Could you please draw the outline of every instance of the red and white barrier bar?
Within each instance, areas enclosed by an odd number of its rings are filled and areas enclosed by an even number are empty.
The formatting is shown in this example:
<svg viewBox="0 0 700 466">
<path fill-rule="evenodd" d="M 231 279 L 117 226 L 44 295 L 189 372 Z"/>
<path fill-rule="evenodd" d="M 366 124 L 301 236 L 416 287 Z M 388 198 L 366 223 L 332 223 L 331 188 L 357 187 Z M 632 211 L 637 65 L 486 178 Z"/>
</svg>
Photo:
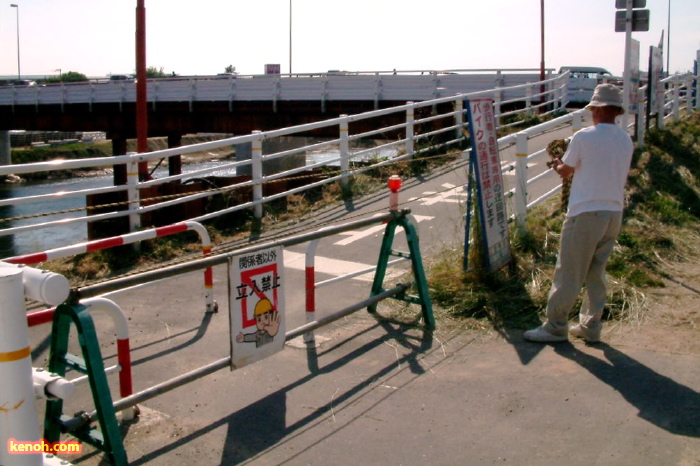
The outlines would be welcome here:
<svg viewBox="0 0 700 466">
<path fill-rule="evenodd" d="M 202 252 L 205 257 L 211 254 L 212 247 L 210 237 L 204 226 L 197 222 L 185 221 L 166 226 L 93 241 L 49 250 L 41 252 L 4 259 L 5 262 L 29 265 L 85 253 L 93 252 L 110 248 L 183 232 L 188 231 L 194 231 L 198 233 L 202 246 Z M 207 312 L 217 312 L 217 306 L 213 298 L 213 272 L 211 266 L 204 271 L 205 306 Z"/>
</svg>

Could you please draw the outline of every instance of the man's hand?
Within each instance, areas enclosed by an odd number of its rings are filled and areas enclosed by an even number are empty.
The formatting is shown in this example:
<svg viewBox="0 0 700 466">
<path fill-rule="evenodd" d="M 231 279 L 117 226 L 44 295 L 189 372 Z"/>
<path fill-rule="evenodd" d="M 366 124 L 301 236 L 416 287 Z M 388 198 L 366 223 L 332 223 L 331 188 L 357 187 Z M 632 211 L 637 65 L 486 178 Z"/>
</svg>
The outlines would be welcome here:
<svg viewBox="0 0 700 466">
<path fill-rule="evenodd" d="M 563 180 L 572 176 L 574 172 L 574 168 L 564 163 L 558 158 L 553 160 L 552 164 L 552 168 Z"/>
</svg>

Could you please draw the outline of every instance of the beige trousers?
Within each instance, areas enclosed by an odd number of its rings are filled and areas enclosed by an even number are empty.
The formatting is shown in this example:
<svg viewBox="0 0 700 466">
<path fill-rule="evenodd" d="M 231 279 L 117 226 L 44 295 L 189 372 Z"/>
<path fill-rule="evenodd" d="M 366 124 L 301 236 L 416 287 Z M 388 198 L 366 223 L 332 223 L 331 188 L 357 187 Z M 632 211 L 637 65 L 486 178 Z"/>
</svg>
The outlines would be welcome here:
<svg viewBox="0 0 700 466">
<path fill-rule="evenodd" d="M 602 326 L 601 319 L 606 299 L 605 267 L 621 228 L 622 212 L 602 211 L 581 213 L 564 221 L 558 257 L 547 305 L 545 329 L 553 335 L 568 335 L 568 316 L 577 299 L 582 288 L 585 284 L 587 295 L 587 304 L 585 299 L 580 311 L 580 321 L 582 326 L 593 331 L 598 331 Z"/>
</svg>

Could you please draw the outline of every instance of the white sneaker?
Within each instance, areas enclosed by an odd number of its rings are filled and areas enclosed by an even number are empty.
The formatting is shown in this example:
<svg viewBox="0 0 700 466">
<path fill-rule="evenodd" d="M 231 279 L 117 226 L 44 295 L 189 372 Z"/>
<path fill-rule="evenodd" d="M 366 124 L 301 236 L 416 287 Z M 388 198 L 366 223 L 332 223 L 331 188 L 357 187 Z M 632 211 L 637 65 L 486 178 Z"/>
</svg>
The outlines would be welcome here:
<svg viewBox="0 0 700 466">
<path fill-rule="evenodd" d="M 550 343 L 568 341 L 568 336 L 564 335 L 555 335 L 548 332 L 543 325 L 534 329 L 530 330 L 524 332 L 523 337 L 528 340 L 536 342 L 546 343 Z"/>
<path fill-rule="evenodd" d="M 577 325 L 570 326 L 569 331 L 570 334 L 575 337 L 584 339 L 585 341 L 593 343 L 601 341 L 600 340 L 601 333 L 600 329 L 595 331 L 585 328 L 579 324 L 575 324 Z"/>
</svg>

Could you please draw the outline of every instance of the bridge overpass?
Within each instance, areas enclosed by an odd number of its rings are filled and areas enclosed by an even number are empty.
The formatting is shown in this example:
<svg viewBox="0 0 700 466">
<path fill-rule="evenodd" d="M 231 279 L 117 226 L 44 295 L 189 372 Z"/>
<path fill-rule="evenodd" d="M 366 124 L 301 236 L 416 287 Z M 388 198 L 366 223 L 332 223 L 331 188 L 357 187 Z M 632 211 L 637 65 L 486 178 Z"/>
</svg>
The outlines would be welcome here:
<svg viewBox="0 0 700 466">
<path fill-rule="evenodd" d="M 198 133 L 248 134 L 255 130 L 266 131 L 311 123 L 335 117 L 402 105 L 409 101 L 423 101 L 473 92 L 505 88 L 496 94 L 498 116 L 501 103 L 505 106 L 528 96 L 537 96 L 546 91 L 540 81 L 539 69 L 493 69 L 487 70 L 414 71 L 390 72 L 333 72 L 318 74 L 227 75 L 149 79 L 147 89 L 148 117 L 148 137 L 167 137 L 169 148 L 180 147 L 182 135 Z M 127 140 L 136 138 L 136 80 L 124 79 L 42 85 L 0 87 L 0 164 L 10 162 L 9 130 L 72 131 L 103 131 L 111 141 L 114 154 L 127 154 Z M 403 120 L 397 113 L 378 117 L 376 121 L 364 120 L 354 124 L 353 129 L 359 132 L 371 130 L 378 123 L 386 127 L 401 124 Z M 115 184 L 126 184 L 125 167 L 115 167 Z M 320 128 L 309 135 L 333 138 L 338 135 Z M 419 110 L 418 118 L 427 116 L 432 110 L 428 107 Z M 179 173 L 179 160 L 172 160 L 173 174 Z M 451 103 L 441 104 L 447 110 Z M 243 147 L 242 154 L 250 151 Z"/>
<path fill-rule="evenodd" d="M 339 116 L 401 105 L 409 101 L 421 101 L 490 89 L 516 86 L 539 81 L 539 70 L 504 69 L 500 70 L 481 70 L 378 72 L 366 73 L 332 72 L 323 74 L 261 75 L 246 76 L 234 75 L 154 79 L 148 81 L 148 117 L 149 137 L 168 136 L 175 142 L 180 135 L 201 132 L 247 134 L 254 130 L 268 130 L 308 123 Z M 79 83 L 0 87 L 0 130 L 105 131 L 110 139 L 118 141 L 136 137 L 136 84 L 134 80 Z M 500 97 L 503 102 L 539 92 L 529 87 L 504 91 Z M 553 70 L 547 70 L 551 78 Z"/>
</svg>

